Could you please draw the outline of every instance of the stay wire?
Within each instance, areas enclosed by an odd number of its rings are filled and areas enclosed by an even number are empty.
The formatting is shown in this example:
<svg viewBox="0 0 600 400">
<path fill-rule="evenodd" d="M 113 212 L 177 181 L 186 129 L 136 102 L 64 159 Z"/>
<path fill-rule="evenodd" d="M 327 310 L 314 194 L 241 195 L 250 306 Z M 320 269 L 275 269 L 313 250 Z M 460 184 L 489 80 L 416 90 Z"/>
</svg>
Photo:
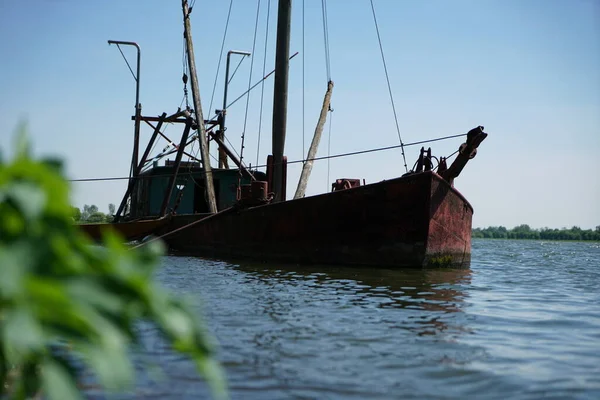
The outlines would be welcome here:
<svg viewBox="0 0 600 400">
<path fill-rule="evenodd" d="M 265 80 L 263 79 L 261 82 L 261 86 L 260 109 L 259 114 L 258 137 L 257 145 L 256 162 L 257 166 L 259 161 L 260 147 L 262 125 L 263 110 L 264 100 L 264 84 Z M 264 78 L 266 71 L 267 48 L 268 44 L 269 24 L 270 15 L 271 1 L 272 0 L 268 0 L 267 7 L 267 12 L 265 34 L 265 38 L 263 60 L 262 75 Z"/>
<path fill-rule="evenodd" d="M 162 151 L 162 152 L 150 159 L 146 160 L 143 167 L 142 168 L 141 173 L 145 172 L 150 169 L 154 161 L 156 161 L 163 157 L 162 154 L 163 154 L 165 150 Z M 153 145 L 149 153 L 148 152 L 149 155 L 153 153 L 155 149 L 158 144 L 158 140 L 155 140 Z M 164 136 L 167 129 L 173 123 L 166 123 L 163 130 L 161 137 L 160 135 L 161 139 L 163 134 Z"/>
<path fill-rule="evenodd" d="M 444 158 L 448 159 L 455 155 L 456 154 L 460 151 L 460 150 L 461 149 L 457 150 L 448 156 Z M 434 169 L 434 171 L 438 169 L 439 167 L 439 162 L 438 160 L 438 164 Z"/>
<path fill-rule="evenodd" d="M 317 157 L 307 160 L 300 160 L 290 161 L 286 164 L 294 164 L 301 163 L 307 161 L 317 161 L 345 157 L 349 156 L 365 154 L 375 152 L 383 151 L 400 148 L 402 146 L 406 147 L 428 143 L 458 137 L 465 136 L 468 134 L 457 134 L 459 135 L 454 135 L 440 138 L 409 143 L 401 145 L 395 145 L 377 148 L 359 151 L 344 153 L 333 155 L 327 156 Z M 267 165 L 259 165 L 255 168 L 265 167 Z"/>
<path fill-rule="evenodd" d="M 161 153 L 145 163 L 147 164 L 155 160 L 157 160 L 163 158 L 176 152 L 179 147 L 180 146 L 174 143 L 175 142 L 170 141 L 170 139 L 164 137 L 162 138 L 168 141 L 168 146 L 164 147 Z M 185 144 L 186 148 L 192 141 L 197 139 L 197 130 L 196 133 L 192 134 L 188 139 L 187 143 Z M 173 150 L 169 150 L 172 146 Z M 212 126 L 209 130 L 214 128 Z M 161 134 L 161 136 L 163 135 L 165 134 Z"/>
<path fill-rule="evenodd" d="M 192 165 L 190 161 L 192 160 L 192 155 L 195 160 L 198 160 L 198 154 L 200 151 L 200 145 L 196 150 L 194 145 L 196 141 L 195 140 L 190 143 L 190 149 L 188 157 L 188 171 L 191 176 L 192 169 Z M 194 132 L 197 133 L 197 131 Z"/>
<path fill-rule="evenodd" d="M 333 155 L 318 157 L 308 160 L 301 159 L 287 162 L 288 165 L 293 164 L 302 163 L 306 161 L 317 161 L 363 154 L 400 148 L 402 145 L 393 145 L 391 146 L 382 147 L 359 151 L 344 153 Z M 466 134 L 459 134 L 438 138 L 403 144 L 404 147 L 408 147 L 428 143 L 460 137 L 468 135 Z M 89 178 L 69 179 L 68 182 L 83 182 L 100 181 L 123 180 L 131 179 L 128 177 L 109 177 L 107 178 Z M 257 165 L 253 168 L 261 168 L 266 167 L 266 165 Z M 165 175 L 155 175 L 151 177 L 168 176 L 172 175 L 167 174 Z M 457 153 L 455 152 L 446 158 L 448 158 Z M 139 176 L 139 179 L 147 178 Z"/>
<path fill-rule="evenodd" d="M 330 161 L 331 157 L 330 153 L 331 145 L 331 132 L 333 113 L 333 111 L 330 107 L 329 111 L 330 115 L 329 119 L 328 146 L 327 170 L 327 174 L 326 191 L 330 190 L 329 189 L 330 175 Z"/>
<path fill-rule="evenodd" d="M 242 57 L 238 63 L 232 74 L 229 78 L 229 79 L 227 83 L 229 84 L 233 79 L 236 73 L 241 65 L 242 62 L 244 61 L 245 57 Z"/>
<path fill-rule="evenodd" d="M 149 153 L 147 154 L 151 154 L 153 153 L 155 149 L 158 144 L 158 140 L 155 140 L 153 145 Z M 165 126 L 162 133 L 165 134 L 166 134 L 167 129 L 171 124 L 168 123 L 163 126 Z"/>
<path fill-rule="evenodd" d="M 306 153 L 305 150 L 305 2 L 306 1 L 302 0 L 302 157 L 304 158 Z M 264 76 L 264 70 L 263 73 Z"/>
<path fill-rule="evenodd" d="M 118 43 L 117 42 L 117 47 L 126 63 L 135 81 L 137 82 L 138 78 L 137 77 L 133 71 L 128 61 Z"/>
<path fill-rule="evenodd" d="M 322 12 L 323 30 L 324 42 L 325 58 L 326 66 L 327 82 L 331 81 L 330 57 L 329 46 L 328 24 L 327 11 L 326 0 L 322 0 Z"/>
<path fill-rule="evenodd" d="M 381 39 L 377 20 L 374 7 L 373 0 L 370 0 L 371 7 L 378 39 L 379 45 L 385 73 L 388 89 L 389 94 L 393 111 L 396 128 L 398 136 L 400 142 L 400 146 L 406 172 L 408 171 L 404 149 L 404 147 L 400 132 L 397 115 L 390 82 L 386 63 Z"/>
<path fill-rule="evenodd" d="M 233 0 L 230 0 L 230 3 L 227 16 L 220 52 L 218 64 L 214 82 L 210 101 L 209 106 L 208 113 L 212 115 L 212 107 L 215 93 L 221 64 L 223 56 L 223 52 L 226 39 L 227 35 L 228 29 L 231 13 L 232 8 Z"/>
<path fill-rule="evenodd" d="M 235 147 L 232 142 L 231 142 L 227 136 L 225 136 L 225 140 L 229 143 L 231 151 L 233 151 L 234 152 L 236 156 L 240 157 L 240 155 L 237 151 Z"/>
<path fill-rule="evenodd" d="M 182 38 L 183 45 L 182 54 L 182 80 L 184 84 L 183 89 L 184 94 L 181 102 L 179 107 L 180 109 L 185 101 L 186 109 L 189 109 L 189 100 L 186 80 L 188 76 L 187 71 L 188 73 L 188 62 L 186 41 L 185 38 Z"/>
<path fill-rule="evenodd" d="M 252 77 L 254 61 L 254 55 L 256 46 L 256 42 L 258 27 L 260 11 L 260 6 L 261 0 L 257 0 L 257 7 L 255 23 L 253 40 L 251 62 L 249 75 L 248 82 L 248 92 L 246 100 L 244 121 L 242 134 L 241 139 L 240 162 L 243 166 L 243 155 L 244 151 L 245 135 L 247 127 L 247 123 L 249 107 L 250 95 L 250 89 L 252 85 Z M 240 177 L 243 170 L 239 169 Z"/>
<path fill-rule="evenodd" d="M 184 179 L 179 181 L 176 185 L 177 191 L 177 195 L 175 203 L 171 211 L 176 211 L 179 205 L 185 189 L 190 179 L 194 182 L 195 185 L 199 185 L 194 178 L 192 168 L 193 168 L 192 159 L 198 161 L 198 155 L 200 148 L 196 149 L 196 153 L 194 155 L 194 145 L 195 141 L 192 141 L 190 145 L 190 150 L 187 156 L 188 163 L 187 166 L 187 174 L 180 172 L 176 175 L 176 182 L 177 182 L 177 178 Z M 178 188 L 181 183 L 183 186 L 182 188 Z M 183 145 L 186 147 L 188 145 Z"/>
<path fill-rule="evenodd" d="M 240 95 L 234 100 L 229 103 L 226 108 L 230 108 L 233 104 L 237 103 L 240 99 L 244 98 L 248 93 L 276 72 L 273 69 L 271 72 L 264 76 L 254 84 L 252 85 L 250 89 L 244 92 Z M 296 52 L 291 56 L 290 56 L 289 60 L 291 60 L 300 53 Z"/>
</svg>

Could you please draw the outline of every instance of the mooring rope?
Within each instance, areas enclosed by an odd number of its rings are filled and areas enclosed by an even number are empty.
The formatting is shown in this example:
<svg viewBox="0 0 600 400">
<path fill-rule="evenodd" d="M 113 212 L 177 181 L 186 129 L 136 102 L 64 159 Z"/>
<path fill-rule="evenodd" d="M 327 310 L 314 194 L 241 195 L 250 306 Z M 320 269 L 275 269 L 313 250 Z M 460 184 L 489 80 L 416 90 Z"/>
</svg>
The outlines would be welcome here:
<svg viewBox="0 0 600 400">
<path fill-rule="evenodd" d="M 222 211 L 212 214 L 183 226 L 157 237 L 155 237 L 145 242 L 143 242 L 133 247 L 128 249 L 131 250 L 139 248 L 148 244 L 164 238 L 178 232 L 188 228 L 201 222 L 205 222 L 207 220 L 216 217 L 214 216 L 222 215 L 223 213 L 232 211 L 235 208 L 231 207 Z"/>
</svg>

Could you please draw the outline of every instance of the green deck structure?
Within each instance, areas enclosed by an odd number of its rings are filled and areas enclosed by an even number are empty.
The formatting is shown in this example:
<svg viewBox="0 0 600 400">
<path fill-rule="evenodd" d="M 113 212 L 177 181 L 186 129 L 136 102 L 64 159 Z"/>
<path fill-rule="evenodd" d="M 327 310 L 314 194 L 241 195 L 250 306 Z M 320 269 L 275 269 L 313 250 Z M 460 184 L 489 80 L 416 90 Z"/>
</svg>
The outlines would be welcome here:
<svg viewBox="0 0 600 400">
<path fill-rule="evenodd" d="M 205 191 L 203 175 L 203 169 L 196 163 L 186 165 L 182 162 L 176 182 L 176 186 L 171 195 L 167 212 L 174 211 L 178 214 L 191 214 L 208 213 L 209 209 L 205 196 Z M 170 177 L 173 173 L 174 167 L 168 160 L 166 166 L 156 166 L 140 175 L 140 181 L 137 187 L 137 206 L 136 215 L 151 216 L 159 216 Z M 240 179 L 242 184 L 250 184 L 250 177 L 241 177 L 238 169 L 212 169 L 217 204 L 219 211 L 228 208 L 236 202 L 237 186 Z M 266 180 L 266 175 L 258 171 L 252 172 L 257 180 Z"/>
</svg>

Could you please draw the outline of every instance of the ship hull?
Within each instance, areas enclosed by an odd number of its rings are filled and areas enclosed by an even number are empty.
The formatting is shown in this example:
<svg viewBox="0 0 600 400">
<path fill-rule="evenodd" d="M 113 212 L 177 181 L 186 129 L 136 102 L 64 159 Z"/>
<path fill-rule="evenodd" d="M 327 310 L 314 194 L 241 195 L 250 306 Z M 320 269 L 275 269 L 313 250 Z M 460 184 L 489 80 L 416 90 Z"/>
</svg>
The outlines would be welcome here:
<svg viewBox="0 0 600 400">
<path fill-rule="evenodd" d="M 243 209 L 232 208 L 206 218 L 176 232 L 172 232 L 164 238 L 172 251 L 187 254 L 230 259 L 250 259 L 290 263 L 338 264 L 383 267 L 467 267 L 470 263 L 472 207 L 462 195 L 434 172 L 424 172 L 381 182 L 300 199 Z M 170 232 L 190 223 L 190 217 L 180 216 L 171 221 Z"/>
<path fill-rule="evenodd" d="M 101 241 L 104 235 L 104 233 L 110 231 L 119 235 L 125 240 L 128 241 L 139 240 L 160 230 L 168 226 L 170 222 L 170 216 L 152 220 L 132 221 L 128 222 L 110 223 L 99 223 L 79 224 L 76 226 L 91 239 L 94 241 Z"/>
</svg>

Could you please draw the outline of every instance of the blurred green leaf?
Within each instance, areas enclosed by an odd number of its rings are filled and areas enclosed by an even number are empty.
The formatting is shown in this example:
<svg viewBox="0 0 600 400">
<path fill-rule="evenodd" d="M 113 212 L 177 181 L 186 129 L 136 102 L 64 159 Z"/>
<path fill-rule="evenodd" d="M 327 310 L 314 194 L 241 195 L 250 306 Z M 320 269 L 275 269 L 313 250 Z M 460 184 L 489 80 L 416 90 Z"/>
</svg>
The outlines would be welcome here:
<svg viewBox="0 0 600 400">
<path fill-rule="evenodd" d="M 42 214 L 46 200 L 46 195 L 39 187 L 29 182 L 18 182 L 8 186 L 6 191 L 8 199 L 13 202 L 14 206 L 18 208 L 22 213 L 26 220 L 31 220 L 37 218 Z"/>
<path fill-rule="evenodd" d="M 81 350 L 87 362 L 95 372 L 99 378 L 103 386 L 112 391 L 128 388 L 134 383 L 134 373 L 128 358 L 128 354 L 118 347 L 112 348 L 99 348 L 95 346 L 87 346 Z"/>
<path fill-rule="evenodd" d="M 2 314 L 3 320 L 1 337 L 4 344 L 10 343 L 10 347 L 5 348 L 8 363 L 19 364 L 28 359 L 28 355 L 36 355 L 44 350 L 46 343 L 42 328 L 36 319 L 27 308 L 23 307 L 16 307 Z"/>
<path fill-rule="evenodd" d="M 8 246 L 0 244 L 0 265 L 2 269 L 2 279 L 0 279 L 0 291 L 3 295 L 13 299 L 19 296 L 30 262 L 30 255 L 27 248 L 23 246 L 13 245 L 10 249 Z"/>
<path fill-rule="evenodd" d="M 55 361 L 48 360 L 41 364 L 42 378 L 42 388 L 49 398 L 55 400 L 83 400 L 83 397 L 78 389 L 70 371 Z"/>
<path fill-rule="evenodd" d="M 118 313 L 124 309 L 126 305 L 123 298 L 106 290 L 97 283 L 84 279 L 76 279 L 67 283 L 66 289 L 71 297 L 95 307 L 110 313 Z"/>
<path fill-rule="evenodd" d="M 29 158 L 29 146 L 22 133 L 14 160 L 8 164 L 0 164 L 0 264 L 2 271 L 0 282 L 0 385 L 0 398 L 27 398 L 40 393 L 51 400 L 78 399 L 82 397 L 77 386 L 78 367 L 72 360 L 80 360 L 93 371 L 106 389 L 121 390 L 133 384 L 134 368 L 128 356 L 132 348 L 141 344 L 135 328 L 141 321 L 155 324 L 174 349 L 192 358 L 198 370 L 208 381 L 216 397 L 227 398 L 224 374 L 215 359 L 211 338 L 191 307 L 170 295 L 154 282 L 154 272 L 164 248 L 158 240 L 134 251 L 127 248 L 120 237 L 112 233 L 106 233 L 102 247 L 94 246 L 73 223 L 75 212 L 69 204 L 68 185 L 60 174 L 59 163 L 37 162 Z M 88 216 L 98 212 L 96 206 L 86 206 L 83 211 Z"/>
</svg>

